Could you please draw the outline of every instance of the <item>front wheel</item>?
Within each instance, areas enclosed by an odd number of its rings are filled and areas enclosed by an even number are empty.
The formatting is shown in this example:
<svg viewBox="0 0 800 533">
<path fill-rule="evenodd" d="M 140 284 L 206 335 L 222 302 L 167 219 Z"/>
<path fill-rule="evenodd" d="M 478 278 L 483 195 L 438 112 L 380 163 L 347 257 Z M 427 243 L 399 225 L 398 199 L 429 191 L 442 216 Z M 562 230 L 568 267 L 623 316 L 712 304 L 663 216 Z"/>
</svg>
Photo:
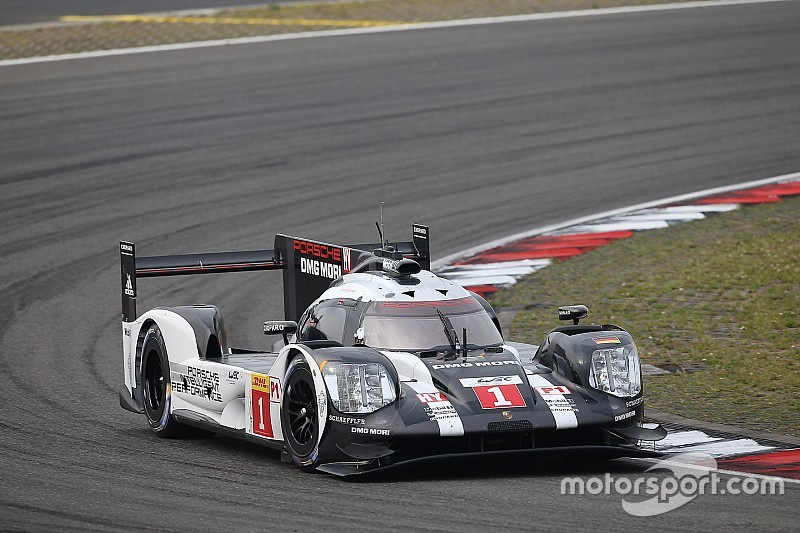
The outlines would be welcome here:
<svg viewBox="0 0 800 533">
<path fill-rule="evenodd" d="M 189 428 L 175 421 L 170 414 L 171 396 L 171 389 L 169 363 L 162 333 L 157 325 L 153 323 L 147 331 L 143 340 L 143 345 L 141 371 L 141 381 L 143 389 L 143 400 L 145 413 L 151 429 L 159 436 L 165 438 L 175 438 L 183 436 L 189 433 Z"/>
<path fill-rule="evenodd" d="M 320 432 L 320 426 L 317 408 L 317 401 L 316 390 L 312 374 L 303 356 L 294 359 L 290 365 L 286 375 L 281 415 L 285 444 L 293 463 L 307 470 L 314 470 L 318 462 L 318 443 Z"/>
</svg>

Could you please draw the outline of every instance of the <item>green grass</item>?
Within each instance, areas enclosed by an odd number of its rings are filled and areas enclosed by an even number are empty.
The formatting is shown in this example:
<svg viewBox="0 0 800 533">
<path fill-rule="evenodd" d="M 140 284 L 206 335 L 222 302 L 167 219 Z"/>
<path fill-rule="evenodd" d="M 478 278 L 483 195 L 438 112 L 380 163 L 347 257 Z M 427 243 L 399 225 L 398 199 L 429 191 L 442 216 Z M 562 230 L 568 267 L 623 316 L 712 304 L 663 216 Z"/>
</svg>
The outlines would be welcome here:
<svg viewBox="0 0 800 533">
<path fill-rule="evenodd" d="M 760 205 L 665 229 L 640 233 L 584 255 L 555 264 L 494 295 L 491 302 L 497 307 L 522 308 L 513 321 L 511 339 L 539 343 L 545 332 L 557 325 L 556 309 L 559 305 L 583 303 L 590 307 L 589 322 L 618 324 L 632 333 L 645 363 L 706 363 L 710 371 L 648 377 L 645 383 L 649 406 L 692 418 L 800 436 L 800 231 L 800 197 L 773 204 Z"/>
</svg>

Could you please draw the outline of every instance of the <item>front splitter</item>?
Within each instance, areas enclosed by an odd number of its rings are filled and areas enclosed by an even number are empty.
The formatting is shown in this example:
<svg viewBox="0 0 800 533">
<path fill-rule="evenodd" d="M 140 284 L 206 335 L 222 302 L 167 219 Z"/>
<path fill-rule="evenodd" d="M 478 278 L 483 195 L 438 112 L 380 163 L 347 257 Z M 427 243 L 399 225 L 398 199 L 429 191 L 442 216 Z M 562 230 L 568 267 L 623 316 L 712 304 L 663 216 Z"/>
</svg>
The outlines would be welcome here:
<svg viewBox="0 0 800 533">
<path fill-rule="evenodd" d="M 584 458 L 588 457 L 595 458 L 599 461 L 626 457 L 647 458 L 662 457 L 662 453 L 641 448 L 630 448 L 610 446 L 593 446 L 571 446 L 548 448 L 536 448 L 520 450 L 505 450 L 443 454 L 407 459 L 386 465 L 380 465 L 378 461 L 371 461 L 328 463 L 317 467 L 318 471 L 342 477 L 358 475 L 362 476 L 396 471 L 400 469 L 423 464 L 450 461 L 463 461 L 472 459 L 513 458 L 554 455 L 580 455 Z"/>
</svg>

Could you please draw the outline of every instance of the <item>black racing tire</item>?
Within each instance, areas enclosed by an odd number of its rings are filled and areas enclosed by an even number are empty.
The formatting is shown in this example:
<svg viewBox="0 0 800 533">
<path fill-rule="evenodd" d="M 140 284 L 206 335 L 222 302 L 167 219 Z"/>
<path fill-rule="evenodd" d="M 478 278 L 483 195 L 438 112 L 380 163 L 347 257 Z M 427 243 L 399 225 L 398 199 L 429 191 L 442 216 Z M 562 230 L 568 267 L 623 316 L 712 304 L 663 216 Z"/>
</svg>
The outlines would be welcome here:
<svg viewBox="0 0 800 533">
<path fill-rule="evenodd" d="M 317 409 L 317 392 L 309 366 L 302 356 L 298 356 L 290 364 L 286 374 L 281 407 L 281 419 L 285 446 L 294 464 L 306 470 L 314 470 L 319 461 L 318 448 L 319 435 L 321 429 Z"/>
<path fill-rule="evenodd" d="M 190 428 L 174 420 L 170 413 L 171 393 L 169 362 L 163 336 L 158 325 L 152 324 L 144 335 L 141 362 L 141 382 L 144 408 L 146 417 L 151 428 L 159 437 L 168 438 L 178 438 L 191 434 Z"/>
</svg>

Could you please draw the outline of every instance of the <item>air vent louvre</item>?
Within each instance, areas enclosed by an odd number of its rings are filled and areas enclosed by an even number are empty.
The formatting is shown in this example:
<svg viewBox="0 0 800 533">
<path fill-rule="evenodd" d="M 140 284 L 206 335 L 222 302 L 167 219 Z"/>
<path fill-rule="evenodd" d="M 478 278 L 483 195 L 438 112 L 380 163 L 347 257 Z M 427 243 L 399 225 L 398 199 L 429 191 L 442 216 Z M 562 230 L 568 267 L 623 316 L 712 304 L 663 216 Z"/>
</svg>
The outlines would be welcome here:
<svg viewBox="0 0 800 533">
<path fill-rule="evenodd" d="M 512 420 L 508 421 L 489 422 L 488 426 L 488 432 L 500 432 L 523 431 L 529 431 L 533 430 L 532 422 L 525 420 L 519 420 L 517 421 Z"/>
</svg>

